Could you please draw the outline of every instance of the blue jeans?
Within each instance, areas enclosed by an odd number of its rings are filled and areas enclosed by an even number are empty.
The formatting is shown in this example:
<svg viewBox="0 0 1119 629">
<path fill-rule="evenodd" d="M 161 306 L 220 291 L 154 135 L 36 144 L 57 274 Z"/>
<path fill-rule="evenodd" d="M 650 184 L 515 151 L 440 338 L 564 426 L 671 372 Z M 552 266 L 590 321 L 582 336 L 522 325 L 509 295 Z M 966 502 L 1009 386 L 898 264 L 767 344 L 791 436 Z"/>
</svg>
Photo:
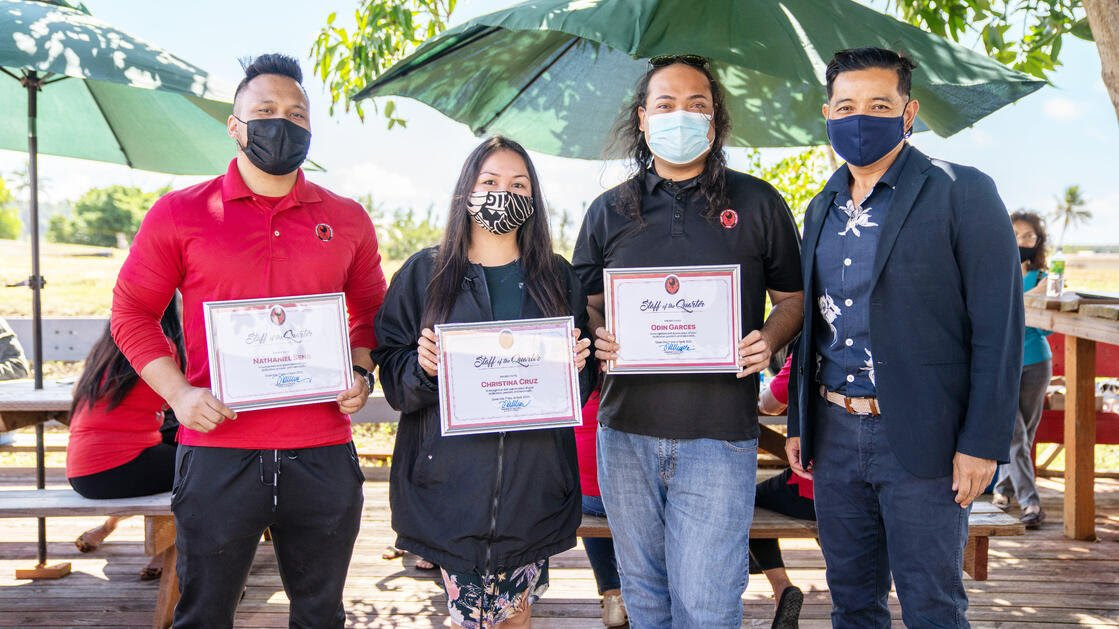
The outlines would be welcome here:
<svg viewBox="0 0 1119 629">
<path fill-rule="evenodd" d="M 814 459 L 815 501 L 820 542 L 826 562 L 826 576 L 833 604 L 832 619 L 833 628 L 891 627 L 887 601 L 893 575 L 906 627 L 969 627 L 965 616 L 968 602 L 962 581 L 962 561 L 970 511 L 955 504 L 951 476 L 924 479 L 908 472 L 893 453 L 886 432 L 885 422 L 905 421 L 904 413 L 886 413 L 878 417 L 853 415 L 830 403 L 819 411 Z"/>
<path fill-rule="evenodd" d="M 617 431 L 600 425 L 597 437 L 599 482 L 610 521 L 631 629 L 738 628 L 742 622 L 742 595 L 748 582 L 748 537 L 753 514 L 757 452 L 757 440 L 725 441 L 706 439 L 664 439 Z"/>
<path fill-rule="evenodd" d="M 613 540 L 609 538 L 594 538 L 584 537 L 582 541 L 592 569 L 600 596 L 604 591 L 620 589 L 620 578 L 617 565 Z M 582 510 L 584 514 L 602 517 L 607 517 L 601 497 L 583 495 L 582 500 Z"/>
</svg>

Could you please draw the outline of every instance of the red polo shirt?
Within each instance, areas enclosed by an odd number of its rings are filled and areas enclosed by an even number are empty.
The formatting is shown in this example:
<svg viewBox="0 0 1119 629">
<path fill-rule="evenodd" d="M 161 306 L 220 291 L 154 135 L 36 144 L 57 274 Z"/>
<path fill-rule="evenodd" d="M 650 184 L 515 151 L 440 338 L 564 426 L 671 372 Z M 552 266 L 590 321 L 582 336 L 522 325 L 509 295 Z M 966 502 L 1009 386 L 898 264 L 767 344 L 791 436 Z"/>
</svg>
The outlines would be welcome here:
<svg viewBox="0 0 1119 629">
<path fill-rule="evenodd" d="M 291 192 L 279 200 L 260 198 L 246 186 L 233 160 L 224 176 L 161 197 L 147 214 L 121 270 L 114 291 L 111 326 L 115 341 L 138 373 L 152 360 L 171 355 L 159 321 L 176 288 L 182 292 L 188 380 L 196 387 L 210 387 L 209 370 L 202 303 L 209 301 L 345 292 L 352 347 L 375 348 L 373 318 L 383 299 L 386 287 L 372 221 L 359 204 L 306 181 L 301 170 Z M 333 402 L 238 413 L 237 420 L 227 420 L 207 434 L 181 428 L 178 441 L 187 445 L 254 449 L 291 449 L 340 444 L 351 440 L 350 421 Z"/>
</svg>

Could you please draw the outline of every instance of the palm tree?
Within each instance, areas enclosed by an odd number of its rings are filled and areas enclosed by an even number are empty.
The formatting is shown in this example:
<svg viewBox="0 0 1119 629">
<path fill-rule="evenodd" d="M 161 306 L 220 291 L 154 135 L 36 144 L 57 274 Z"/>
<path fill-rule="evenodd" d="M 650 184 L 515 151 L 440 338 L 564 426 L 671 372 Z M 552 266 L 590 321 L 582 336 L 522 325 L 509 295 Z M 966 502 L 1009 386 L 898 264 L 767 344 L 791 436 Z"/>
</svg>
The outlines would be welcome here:
<svg viewBox="0 0 1119 629">
<path fill-rule="evenodd" d="M 1055 221 L 1059 221 L 1063 225 L 1057 249 L 1062 249 L 1063 240 L 1069 226 L 1073 226 L 1090 221 L 1093 217 L 1091 211 L 1083 209 L 1087 201 L 1082 193 L 1079 185 L 1074 184 L 1069 186 L 1064 190 L 1063 197 L 1056 197 L 1057 207 L 1052 216 Z"/>
</svg>

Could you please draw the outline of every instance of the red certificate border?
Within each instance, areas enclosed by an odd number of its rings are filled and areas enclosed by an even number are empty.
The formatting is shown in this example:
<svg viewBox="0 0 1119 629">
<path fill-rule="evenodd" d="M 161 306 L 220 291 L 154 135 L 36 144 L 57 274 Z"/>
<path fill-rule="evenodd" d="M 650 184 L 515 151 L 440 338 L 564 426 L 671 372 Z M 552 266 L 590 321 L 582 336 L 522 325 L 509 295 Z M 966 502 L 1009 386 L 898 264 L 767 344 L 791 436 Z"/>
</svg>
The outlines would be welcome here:
<svg viewBox="0 0 1119 629">
<path fill-rule="evenodd" d="M 299 302 L 330 301 L 335 302 L 337 313 L 342 323 L 340 327 L 340 337 L 344 350 L 344 356 L 348 367 L 352 361 L 351 351 L 348 329 L 348 321 L 345 308 L 344 293 L 330 293 L 326 294 L 204 302 L 203 307 L 207 338 L 211 387 L 217 397 L 234 410 L 260 410 L 285 406 L 293 406 L 331 401 L 339 394 L 351 388 L 353 384 L 353 371 L 346 372 L 345 387 L 341 389 L 281 396 L 258 398 L 229 403 L 225 402 L 226 394 L 223 372 L 224 360 L 214 345 L 215 333 L 214 323 L 210 314 L 215 309 L 253 310 L 270 308 L 276 305 L 287 307 L 297 306 Z"/>
<path fill-rule="evenodd" d="M 486 432 L 487 428 L 506 426 L 505 431 L 512 431 L 573 426 L 581 422 L 581 409 L 578 375 L 573 355 L 568 366 L 573 374 L 565 382 L 572 410 L 571 414 L 551 417 L 507 419 L 490 422 L 473 422 L 466 426 L 456 426 L 450 403 L 455 385 L 452 378 L 439 377 L 440 408 L 442 435 L 449 436 Z M 507 329 L 520 331 L 551 330 L 563 327 L 574 343 L 572 332 L 575 328 L 573 317 L 515 320 L 457 324 L 446 324 L 435 327 L 440 340 L 445 333 L 476 331 L 498 331 Z M 450 353 L 441 349 L 439 359 L 439 374 L 445 374 Z"/>
<path fill-rule="evenodd" d="M 629 279 L 666 279 L 672 275 L 683 278 L 730 277 L 732 314 L 728 321 L 730 335 L 736 341 L 742 337 L 741 330 L 740 265 L 718 265 L 711 266 L 604 269 L 604 280 L 610 291 L 610 300 L 608 304 L 607 329 L 612 332 L 618 329 L 618 309 L 613 300 L 617 293 L 616 287 L 618 280 Z M 647 363 L 629 362 L 619 365 L 615 361 L 611 361 L 609 372 L 621 374 L 628 373 L 637 373 L 710 372 L 728 372 L 737 371 L 741 368 L 736 359 L 729 361 L 713 361 L 682 363 L 678 362 L 666 363 Z"/>
</svg>

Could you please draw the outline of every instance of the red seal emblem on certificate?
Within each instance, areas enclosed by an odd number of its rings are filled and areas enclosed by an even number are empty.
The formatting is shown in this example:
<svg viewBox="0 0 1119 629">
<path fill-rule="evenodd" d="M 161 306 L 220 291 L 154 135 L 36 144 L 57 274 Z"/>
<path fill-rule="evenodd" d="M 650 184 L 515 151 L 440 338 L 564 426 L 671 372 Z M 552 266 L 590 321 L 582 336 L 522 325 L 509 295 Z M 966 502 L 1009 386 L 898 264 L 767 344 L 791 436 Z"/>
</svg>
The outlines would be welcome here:
<svg viewBox="0 0 1119 629">
<path fill-rule="evenodd" d="M 730 229 L 736 226 L 738 221 L 738 216 L 736 211 L 732 209 L 726 209 L 721 213 L 720 218 L 721 225 L 726 229 Z"/>
<path fill-rule="evenodd" d="M 674 295 L 679 292 L 680 286 L 680 282 L 678 277 L 674 275 L 669 275 L 665 281 L 665 290 L 669 295 Z"/>
</svg>

